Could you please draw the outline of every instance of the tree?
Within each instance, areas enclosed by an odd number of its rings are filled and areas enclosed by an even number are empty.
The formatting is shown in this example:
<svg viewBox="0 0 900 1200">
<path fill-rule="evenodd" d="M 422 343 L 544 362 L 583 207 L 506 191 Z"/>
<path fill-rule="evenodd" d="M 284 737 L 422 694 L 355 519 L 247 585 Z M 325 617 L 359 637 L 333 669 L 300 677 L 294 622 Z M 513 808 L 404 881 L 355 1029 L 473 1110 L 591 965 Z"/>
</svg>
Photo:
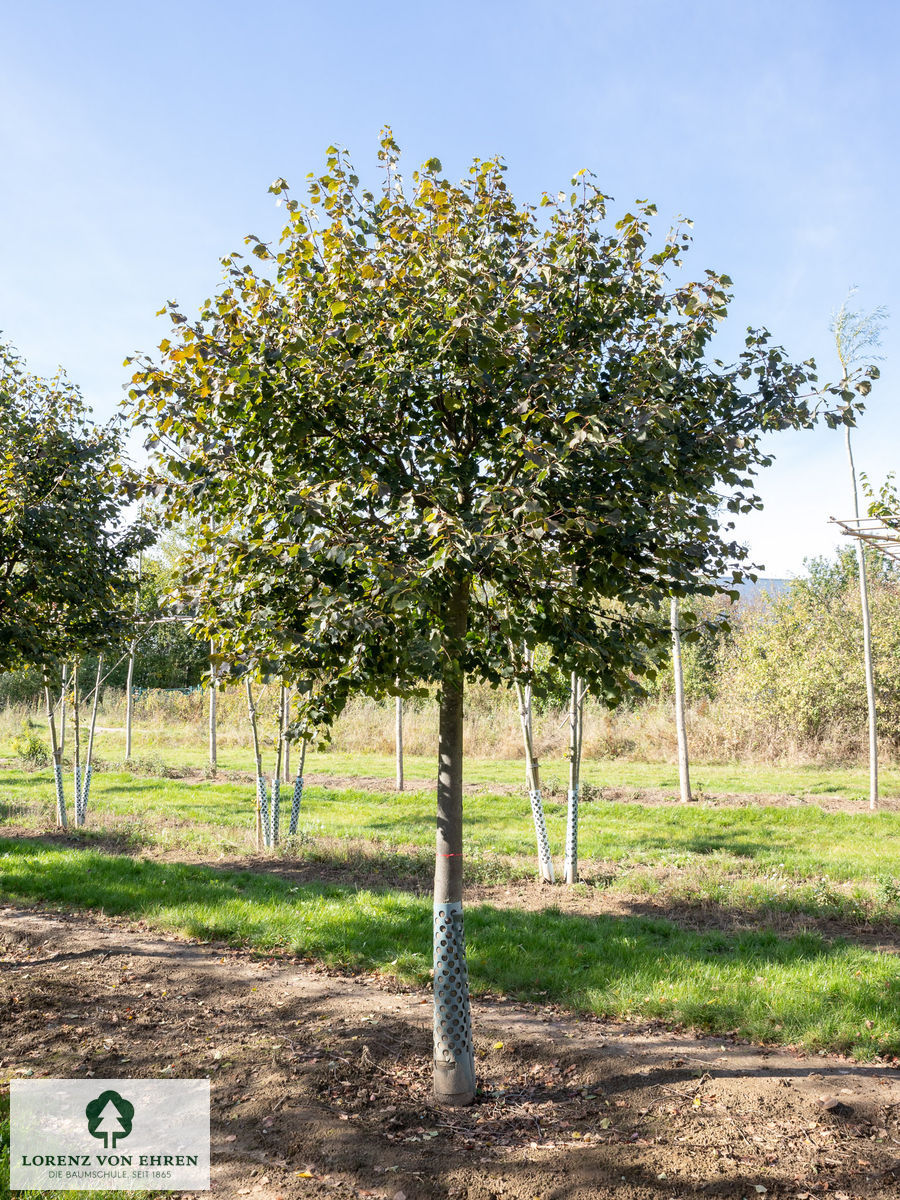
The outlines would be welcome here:
<svg viewBox="0 0 900 1200">
<path fill-rule="evenodd" d="M 860 730 L 865 727 L 868 703 L 865 675 L 859 670 L 861 613 L 858 558 L 853 546 L 843 545 L 835 558 L 806 560 L 806 574 L 763 605 L 749 606 L 736 619 L 732 638 L 722 651 L 719 696 L 750 725 L 761 725 L 769 731 L 768 745 L 789 747 L 799 739 L 828 750 L 840 761 L 858 755 Z M 865 558 L 873 633 L 873 653 L 879 664 L 877 695 L 878 733 L 893 754 L 900 744 L 900 567 L 867 546 Z"/>
<path fill-rule="evenodd" d="M 308 204 L 291 198 L 284 179 L 271 186 L 289 214 L 279 248 L 247 238 L 260 267 L 229 255 L 222 288 L 192 322 L 171 304 L 172 335 L 161 342 L 161 358 L 138 357 L 131 396 L 161 465 L 149 482 L 175 522 L 189 515 L 199 532 L 183 592 L 231 671 L 321 681 L 303 696 L 296 732 L 329 725 L 352 692 L 411 695 L 437 680 L 440 700 L 435 887 L 435 1093 L 441 1101 L 471 1101 L 475 1087 L 462 918 L 462 715 L 466 675 L 505 686 L 514 676 L 507 645 L 547 645 L 561 670 L 576 672 L 595 695 L 614 702 L 650 671 L 669 643 L 668 623 L 646 616 L 679 594 L 714 591 L 709 579 L 740 578 L 745 551 L 718 528 L 720 503 L 735 513 L 758 505 L 751 474 L 770 460 L 759 447 L 759 432 L 811 424 L 823 402 L 811 394 L 815 364 L 793 365 L 764 331 L 750 332 L 737 364 L 705 361 L 709 341 L 729 302 L 726 275 L 671 284 L 690 238 L 683 224 L 651 251 L 652 205 L 643 204 L 608 227 L 606 198 L 583 171 L 569 192 L 518 207 L 505 184 L 503 162 L 475 160 L 462 184 L 445 179 L 435 158 L 403 184 L 396 143 L 387 131 L 379 149 L 383 178 L 379 196 L 361 186 L 345 151 L 329 148 L 325 173 L 310 179 Z M 854 396 L 827 414 L 829 420 L 851 419 Z"/>
<path fill-rule="evenodd" d="M 103 646 L 113 632 L 118 633 L 134 585 L 130 561 L 145 536 L 140 528 L 121 529 L 124 500 L 116 470 L 121 450 L 121 421 L 102 426 L 93 424 L 79 391 L 62 373 L 50 381 L 29 375 L 21 358 L 9 344 L 0 342 L 0 599 L 0 670 L 57 664 L 87 650 Z"/>
<path fill-rule="evenodd" d="M 61 769 L 62 749 L 57 739 L 50 683 L 60 682 L 63 663 L 101 649 L 123 633 L 133 589 L 132 558 L 146 539 L 142 528 L 121 529 L 124 501 L 120 460 L 122 421 L 95 426 L 77 388 L 61 373 L 51 381 L 29 375 L 21 358 L 9 344 L 0 342 L 0 653 L 0 671 L 33 665 L 42 671 L 53 754 L 59 824 L 66 824 Z"/>
<path fill-rule="evenodd" d="M 886 318 L 886 309 L 879 308 L 867 314 L 849 311 L 846 299 L 835 316 L 832 326 L 837 351 L 842 371 L 842 382 L 845 387 L 853 371 L 859 368 L 880 344 L 880 332 Z M 862 623 L 864 670 L 866 685 L 869 744 L 870 791 L 869 806 L 872 811 L 877 807 L 878 793 L 878 764 L 877 717 L 871 628 L 864 549 L 862 541 L 856 540 Z M 845 428 L 846 448 L 850 472 L 854 517 L 858 521 L 860 517 L 857 479 L 850 434 L 850 425 Z M 865 382 L 877 377 L 877 368 L 870 367 Z"/>
</svg>

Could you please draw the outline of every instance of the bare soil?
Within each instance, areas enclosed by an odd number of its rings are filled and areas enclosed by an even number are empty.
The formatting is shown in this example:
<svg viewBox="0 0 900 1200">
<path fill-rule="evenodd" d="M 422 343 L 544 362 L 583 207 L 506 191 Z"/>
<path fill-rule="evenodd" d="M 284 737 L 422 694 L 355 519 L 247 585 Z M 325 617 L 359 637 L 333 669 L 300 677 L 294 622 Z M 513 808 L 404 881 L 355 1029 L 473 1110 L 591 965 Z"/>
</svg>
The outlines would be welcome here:
<svg viewBox="0 0 900 1200">
<path fill-rule="evenodd" d="M 900 1197 L 900 1072 L 882 1064 L 859 1064 L 839 1056 L 806 1057 L 727 1039 L 710 1040 L 646 1025 L 614 1025 L 494 997 L 473 1002 L 480 1093 L 470 1109 L 439 1109 L 430 1101 L 430 995 L 375 976 L 347 976 L 304 961 L 260 957 L 221 946 L 152 935 L 140 923 L 7 907 L 0 914 L 0 1075 L 212 1078 L 213 1184 L 218 1195 L 261 1198 L 377 1197 L 381 1200 L 697 1200 L 701 1197 L 867 1200 Z"/>
</svg>

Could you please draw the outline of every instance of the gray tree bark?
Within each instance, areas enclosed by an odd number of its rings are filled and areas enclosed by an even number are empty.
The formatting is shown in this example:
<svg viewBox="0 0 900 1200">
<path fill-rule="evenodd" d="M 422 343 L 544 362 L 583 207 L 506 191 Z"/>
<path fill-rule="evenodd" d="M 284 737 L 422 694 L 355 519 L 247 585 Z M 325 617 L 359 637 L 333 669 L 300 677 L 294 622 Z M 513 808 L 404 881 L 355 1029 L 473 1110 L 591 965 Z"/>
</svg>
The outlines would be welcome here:
<svg viewBox="0 0 900 1200">
<path fill-rule="evenodd" d="M 692 798 L 690 782 L 682 663 L 678 598 L 673 597 L 671 601 L 671 628 L 673 667 L 675 690 L 675 712 L 678 754 L 680 797 L 682 802 L 690 802 Z"/>
<path fill-rule="evenodd" d="M 577 882 L 578 868 L 578 833 L 582 726 L 583 720 L 583 691 L 581 681 L 575 672 L 571 674 L 569 716 L 570 732 L 569 757 L 569 777 L 565 857 L 564 864 L 564 882 L 571 885 Z"/>
<path fill-rule="evenodd" d="M 216 681 L 211 671 L 209 706 L 209 762 L 210 772 L 214 777 L 217 772 L 217 692 Z M 210 641 L 210 655 L 214 653 L 214 643 Z"/>
<path fill-rule="evenodd" d="M 136 647 L 136 643 L 134 639 L 130 644 L 126 686 L 125 740 L 125 758 L 127 762 L 132 756 L 132 734 L 133 700 L 132 696 L 133 676 Z"/>
<path fill-rule="evenodd" d="M 57 827 L 67 828 L 67 816 L 64 795 L 62 769 L 62 748 L 57 738 L 54 708 L 51 697 L 48 677 L 44 675 L 44 690 L 51 744 L 53 762 L 56 802 L 56 819 Z"/>
<path fill-rule="evenodd" d="M 395 755 L 396 777 L 396 789 L 401 793 L 404 789 L 404 758 L 403 735 L 403 699 L 398 695 L 395 699 Z"/>
<path fill-rule="evenodd" d="M 436 857 L 434 887 L 434 1097 L 440 1103 L 459 1105 L 472 1103 L 475 1095 L 475 1075 L 462 907 L 463 854 L 463 707 L 464 669 L 462 659 L 468 614 L 469 579 L 461 578 L 454 582 L 446 614 L 445 655 L 439 716 L 439 753 L 437 803 Z"/>
<path fill-rule="evenodd" d="M 869 752 L 870 784 L 869 807 L 873 811 L 877 808 L 879 791 L 878 772 L 877 717 L 870 617 L 864 547 L 863 541 L 857 537 L 856 543 L 863 630 L 864 668 L 866 685 Z M 851 477 L 854 511 L 854 517 L 859 520 L 858 488 L 849 425 L 846 429 L 846 445 Z"/>
<path fill-rule="evenodd" d="M 253 698 L 251 682 L 247 677 L 246 684 L 246 690 L 249 716 L 252 734 L 256 772 L 256 795 L 257 799 L 256 808 L 256 841 L 258 851 L 269 844 L 268 802 L 266 785 L 262 772 L 262 764 L 256 710 Z"/>
<path fill-rule="evenodd" d="M 102 677 L 103 655 L 99 655 L 88 737 L 85 766 L 81 785 L 80 810 L 76 823 L 80 826 L 84 826 L 89 799 L 92 775 L 92 757 L 101 682 Z"/>
<path fill-rule="evenodd" d="M 515 685 L 523 737 L 526 762 L 526 784 L 529 794 L 536 837 L 539 871 L 540 877 L 549 882 L 555 882 L 555 876 L 548 838 L 540 785 L 539 763 L 534 748 L 534 742 L 532 708 L 532 691 L 530 683 L 524 687 L 517 680 Z M 530 667 L 532 659 L 526 648 L 525 655 L 526 665 Z"/>
</svg>

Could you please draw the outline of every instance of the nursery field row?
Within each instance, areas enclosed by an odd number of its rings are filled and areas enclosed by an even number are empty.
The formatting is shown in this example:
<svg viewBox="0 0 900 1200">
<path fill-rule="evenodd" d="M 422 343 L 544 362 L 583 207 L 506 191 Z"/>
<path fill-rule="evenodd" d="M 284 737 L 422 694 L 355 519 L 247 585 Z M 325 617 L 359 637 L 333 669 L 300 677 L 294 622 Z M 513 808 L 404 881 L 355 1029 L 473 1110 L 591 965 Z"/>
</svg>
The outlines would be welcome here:
<svg viewBox="0 0 900 1200">
<path fill-rule="evenodd" d="M 467 934 L 473 988 L 615 1017 L 645 1017 L 763 1040 L 847 1050 L 865 1056 L 900 1052 L 900 841 L 896 814 L 827 812 L 815 806 L 682 806 L 599 800 L 582 806 L 581 881 L 575 888 L 535 884 L 531 817 L 522 794 L 479 791 L 466 797 Z M 7 770 L 0 779 L 2 819 L 10 834 L 0 847 L 0 891 L 13 902 L 98 910 L 187 935 L 296 954 L 352 969 L 375 969 L 411 982 L 426 983 L 430 966 L 430 871 L 433 860 L 433 794 L 312 786 L 305 793 L 299 836 L 273 851 L 252 855 L 253 789 L 245 783 L 136 777 L 124 772 L 95 775 L 87 828 L 54 833 L 50 773 Z M 564 804 L 550 800 L 546 807 L 551 844 L 559 853 L 564 830 Z"/>
</svg>

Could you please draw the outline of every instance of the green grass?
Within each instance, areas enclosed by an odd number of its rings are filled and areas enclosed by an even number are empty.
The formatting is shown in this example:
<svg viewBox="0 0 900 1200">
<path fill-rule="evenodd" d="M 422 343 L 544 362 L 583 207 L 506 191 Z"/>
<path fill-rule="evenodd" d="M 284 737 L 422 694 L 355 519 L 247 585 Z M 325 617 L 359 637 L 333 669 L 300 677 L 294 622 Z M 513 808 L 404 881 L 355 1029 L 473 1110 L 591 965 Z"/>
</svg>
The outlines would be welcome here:
<svg viewBox="0 0 900 1200">
<path fill-rule="evenodd" d="M 829 795 L 864 802 L 868 795 L 868 770 L 864 767 L 777 766 L 747 763 L 692 763 L 694 789 L 702 793 L 773 794 L 806 797 Z M 133 757 L 146 763 L 204 770 L 208 761 L 202 728 L 165 725 L 143 728 L 136 726 L 133 736 Z M 601 787 L 678 790 L 678 772 L 675 764 L 633 762 L 623 759 L 587 759 L 583 764 L 583 782 Z M 308 772 L 393 779 L 395 770 L 393 755 L 328 752 L 308 754 Z M 468 757 L 465 765 L 468 783 L 524 785 L 524 760 Z M 220 744 L 218 758 L 220 770 L 252 772 L 254 768 L 249 738 L 245 745 Z M 124 733 L 120 731 L 98 733 L 95 747 L 97 759 L 115 764 L 124 758 Z M 424 756 L 405 755 L 405 770 L 410 779 L 433 779 L 436 774 L 436 755 Z M 543 778 L 548 787 L 564 788 L 568 770 L 566 760 L 547 757 L 542 763 Z M 900 767 L 886 766 L 879 772 L 884 796 L 900 796 Z M 0 755 L 12 755 L 12 729 L 0 742 Z M 46 742 L 45 724 L 40 716 L 34 716 L 35 725 Z M 265 761 L 270 768 L 274 759 L 271 748 Z"/>
<path fill-rule="evenodd" d="M 734 1031 L 754 1039 L 850 1051 L 861 1057 L 900 1050 L 900 958 L 875 953 L 841 940 L 830 942 L 809 932 L 785 938 L 768 931 L 731 933 L 686 931 L 668 920 L 639 917 L 581 917 L 554 910 L 530 912 L 480 905 L 467 910 L 466 928 L 472 989 L 558 1004 L 608 1017 L 656 1017 L 719 1033 Z M 376 892 L 346 886 L 292 883 L 271 876 L 52 847 L 35 839 L 0 839 L 0 890 L 19 903 L 74 907 L 139 918 L 153 927 L 203 939 L 221 940 L 266 951 L 281 950 L 352 968 L 373 968 L 422 985 L 428 980 L 432 920 L 430 899 L 393 891 Z"/>
<path fill-rule="evenodd" d="M 585 867 L 597 860 L 624 868 L 649 867 L 682 868 L 698 862 L 722 875 L 760 874 L 781 879 L 825 878 L 841 883 L 900 876 L 900 816 L 890 812 L 827 813 L 815 806 L 781 807 L 643 806 L 639 804 L 598 800 L 581 806 L 580 855 Z M 106 813 L 151 825 L 162 818 L 233 831 L 232 844 L 248 835 L 253 823 L 253 787 L 248 784 L 137 778 L 124 772 L 97 774 L 92 785 L 93 822 Z M 427 792 L 384 793 L 311 787 L 304 793 L 303 826 L 305 835 L 363 839 L 389 846 L 432 846 L 434 835 L 434 797 Z M 472 860 L 533 855 L 533 835 L 529 806 L 523 795 L 477 793 L 465 797 L 465 850 Z M 49 771 L 29 772 L 10 770 L 0 774 L 0 822 L 37 809 L 50 813 L 54 795 Z M 551 845 L 559 850 L 564 840 L 565 804 L 547 801 L 546 814 Z M 210 843 L 210 832 L 197 830 L 197 840 Z"/>
</svg>

